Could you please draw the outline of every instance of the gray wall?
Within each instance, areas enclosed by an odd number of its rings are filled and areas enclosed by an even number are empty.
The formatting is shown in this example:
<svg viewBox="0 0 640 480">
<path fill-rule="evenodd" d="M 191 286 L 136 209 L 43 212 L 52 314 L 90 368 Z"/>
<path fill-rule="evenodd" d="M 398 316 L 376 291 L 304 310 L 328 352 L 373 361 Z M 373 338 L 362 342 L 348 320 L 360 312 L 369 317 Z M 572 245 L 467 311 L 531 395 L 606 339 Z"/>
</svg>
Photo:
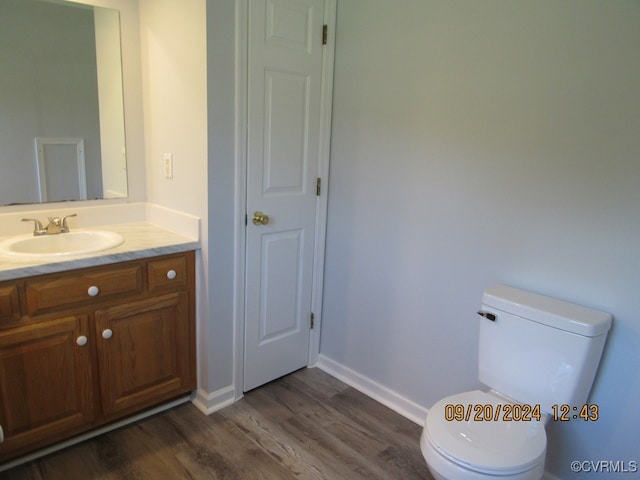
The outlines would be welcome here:
<svg viewBox="0 0 640 480">
<path fill-rule="evenodd" d="M 640 398 L 640 94 L 640 3 L 635 0 L 518 0 L 342 0 L 338 6 L 330 191 L 321 353 L 427 408 L 444 396 L 477 387 L 477 308 L 484 287 L 501 282 L 610 312 L 616 317 L 590 401 L 600 406 L 600 421 L 556 423 L 549 426 L 548 470 L 562 478 L 575 478 L 569 468 L 570 460 L 639 460 L 640 422 L 636 399 Z"/>
<path fill-rule="evenodd" d="M 234 257 L 237 240 L 234 234 L 235 224 L 235 196 L 236 192 L 235 167 L 235 102 L 236 88 L 242 88 L 236 78 L 235 65 L 236 59 L 235 2 L 231 0 L 207 0 L 207 82 L 208 143 L 209 245 L 210 253 L 208 267 L 210 282 L 209 288 L 211 321 L 207 330 L 209 350 L 205 353 L 209 358 L 208 384 L 210 391 L 223 389 L 234 383 L 234 316 L 235 312 Z"/>
</svg>

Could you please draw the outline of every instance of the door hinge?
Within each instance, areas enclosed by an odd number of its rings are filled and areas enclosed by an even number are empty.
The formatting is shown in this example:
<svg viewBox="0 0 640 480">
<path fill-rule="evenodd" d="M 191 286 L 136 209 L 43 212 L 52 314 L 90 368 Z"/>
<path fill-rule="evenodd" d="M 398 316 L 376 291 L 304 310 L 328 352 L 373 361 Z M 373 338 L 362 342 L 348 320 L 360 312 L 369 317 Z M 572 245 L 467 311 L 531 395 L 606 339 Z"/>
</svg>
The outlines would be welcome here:
<svg viewBox="0 0 640 480">
<path fill-rule="evenodd" d="M 313 311 L 310 315 L 310 329 L 314 329 L 315 323 L 315 317 Z"/>
<path fill-rule="evenodd" d="M 321 195 L 321 178 L 318 177 L 316 183 L 316 195 L 319 196 Z"/>
<path fill-rule="evenodd" d="M 322 40 L 322 44 L 325 45 L 327 44 L 328 38 L 328 25 L 323 25 Z"/>
</svg>

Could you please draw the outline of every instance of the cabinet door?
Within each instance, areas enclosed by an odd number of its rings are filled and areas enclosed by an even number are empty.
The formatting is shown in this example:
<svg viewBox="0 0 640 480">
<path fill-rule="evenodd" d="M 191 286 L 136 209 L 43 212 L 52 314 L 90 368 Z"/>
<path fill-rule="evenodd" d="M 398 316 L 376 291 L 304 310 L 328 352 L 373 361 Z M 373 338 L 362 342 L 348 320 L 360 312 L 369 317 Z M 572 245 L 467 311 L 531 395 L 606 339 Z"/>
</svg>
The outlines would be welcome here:
<svg viewBox="0 0 640 480">
<path fill-rule="evenodd" d="M 97 311 L 95 315 L 98 341 L 97 345 L 103 414 L 107 416 L 120 415 L 152 405 L 189 392 L 195 387 L 193 323 L 190 319 L 189 297 L 183 291 Z"/>
<path fill-rule="evenodd" d="M 60 318 L 0 332 L 0 421 L 4 434 L 4 442 L 0 444 L 0 461 L 62 439 L 87 428 L 93 417 L 93 390 L 90 365 L 91 359 L 89 344 L 84 342 L 88 335 L 88 318 L 85 314 Z"/>
<path fill-rule="evenodd" d="M 20 314 L 18 294 L 18 285 L 6 283 L 8 284 L 0 284 L 0 328 L 10 322 L 16 322 L 20 320 Z"/>
</svg>

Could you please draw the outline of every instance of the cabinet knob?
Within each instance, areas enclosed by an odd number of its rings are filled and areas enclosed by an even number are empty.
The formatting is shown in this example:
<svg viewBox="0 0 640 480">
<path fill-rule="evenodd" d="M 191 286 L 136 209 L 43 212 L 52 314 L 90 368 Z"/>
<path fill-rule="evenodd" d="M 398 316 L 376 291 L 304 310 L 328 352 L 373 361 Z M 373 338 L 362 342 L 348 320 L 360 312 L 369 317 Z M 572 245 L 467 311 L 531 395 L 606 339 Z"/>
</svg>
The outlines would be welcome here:
<svg viewBox="0 0 640 480">
<path fill-rule="evenodd" d="M 91 296 L 93 297 L 98 295 L 99 293 L 99 288 L 96 286 L 90 286 L 87 292 L 89 296 Z"/>
<path fill-rule="evenodd" d="M 82 335 L 76 339 L 77 346 L 83 346 L 87 344 L 88 340 L 86 336 Z"/>
<path fill-rule="evenodd" d="M 166 275 L 168 279 L 172 280 L 176 278 L 177 274 L 175 270 L 172 269 L 168 271 Z"/>
<path fill-rule="evenodd" d="M 102 333 L 102 337 L 105 339 L 109 339 L 112 337 L 113 333 L 111 329 L 104 329 Z"/>
</svg>

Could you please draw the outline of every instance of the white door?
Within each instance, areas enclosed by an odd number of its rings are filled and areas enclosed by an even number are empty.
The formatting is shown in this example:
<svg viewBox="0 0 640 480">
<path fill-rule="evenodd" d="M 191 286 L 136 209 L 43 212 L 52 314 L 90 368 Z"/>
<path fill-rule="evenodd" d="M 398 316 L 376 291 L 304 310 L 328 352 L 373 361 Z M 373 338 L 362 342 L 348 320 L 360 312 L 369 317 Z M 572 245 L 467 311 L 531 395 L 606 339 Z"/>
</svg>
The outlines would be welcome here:
<svg viewBox="0 0 640 480">
<path fill-rule="evenodd" d="M 322 64 L 322 41 L 324 0 L 249 0 L 247 184 L 246 275 L 244 392 L 307 365 L 309 349 L 312 279 L 316 214 L 316 183 L 318 167 Z"/>
</svg>

